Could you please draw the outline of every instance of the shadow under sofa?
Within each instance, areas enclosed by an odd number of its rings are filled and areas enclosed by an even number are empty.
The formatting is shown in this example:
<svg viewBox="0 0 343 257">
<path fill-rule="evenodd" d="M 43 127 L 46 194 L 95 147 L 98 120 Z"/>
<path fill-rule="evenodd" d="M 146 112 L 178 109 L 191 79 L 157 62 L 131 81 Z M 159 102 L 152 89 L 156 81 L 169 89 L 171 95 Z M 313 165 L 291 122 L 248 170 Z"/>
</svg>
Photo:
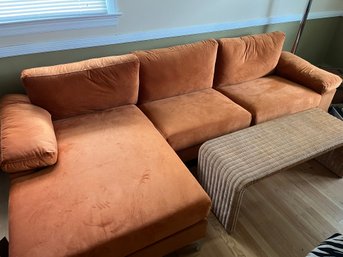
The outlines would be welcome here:
<svg viewBox="0 0 343 257">
<path fill-rule="evenodd" d="M 296 56 L 281 50 L 285 36 L 281 31 L 265 34 L 230 39 L 210 40 L 169 48 L 135 52 L 127 55 L 101 58 L 68 64 L 24 70 L 21 77 L 28 95 L 8 95 L 3 98 L 0 107 L 1 129 L 1 168 L 12 176 L 9 204 L 9 226 L 10 256 L 161 256 L 203 237 L 206 232 L 207 217 L 210 209 L 210 199 L 181 161 L 196 157 L 198 148 L 204 141 L 277 117 L 319 106 L 326 110 L 340 81 L 339 77 L 317 68 Z"/>
</svg>

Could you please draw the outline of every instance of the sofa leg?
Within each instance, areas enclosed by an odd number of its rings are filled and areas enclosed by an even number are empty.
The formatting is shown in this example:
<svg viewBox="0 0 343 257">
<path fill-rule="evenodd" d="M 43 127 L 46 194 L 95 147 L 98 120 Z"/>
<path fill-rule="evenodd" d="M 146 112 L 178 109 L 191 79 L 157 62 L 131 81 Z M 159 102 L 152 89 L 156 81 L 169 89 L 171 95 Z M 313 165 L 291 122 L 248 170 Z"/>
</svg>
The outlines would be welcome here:
<svg viewBox="0 0 343 257">
<path fill-rule="evenodd" d="M 185 246 L 163 257 L 176 257 L 181 255 L 181 256 L 195 253 L 200 251 L 202 246 L 202 241 L 200 240 Z"/>
<path fill-rule="evenodd" d="M 200 241 L 197 241 L 193 243 L 185 247 L 185 248 L 189 250 L 189 252 L 199 252 L 201 250 L 202 244 Z"/>
<path fill-rule="evenodd" d="M 8 257 L 8 242 L 5 236 L 2 240 L 1 238 L 0 245 L 0 257 Z"/>
</svg>

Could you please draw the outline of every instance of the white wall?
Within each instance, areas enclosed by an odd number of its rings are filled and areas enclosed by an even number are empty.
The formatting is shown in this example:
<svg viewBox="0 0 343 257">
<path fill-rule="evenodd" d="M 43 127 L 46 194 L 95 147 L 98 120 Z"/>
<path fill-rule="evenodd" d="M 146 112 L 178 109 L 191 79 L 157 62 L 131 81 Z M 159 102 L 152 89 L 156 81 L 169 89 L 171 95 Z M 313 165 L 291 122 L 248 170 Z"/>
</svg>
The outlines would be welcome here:
<svg viewBox="0 0 343 257">
<path fill-rule="evenodd" d="M 205 0 L 117 0 L 119 10 L 123 14 L 119 19 L 119 24 L 116 26 L 93 29 L 82 29 L 75 31 L 61 31 L 2 37 L 0 43 L 0 57 L 48 51 L 88 47 L 102 45 L 178 36 L 224 30 L 299 20 L 300 20 L 308 0 L 217 0 L 211 1 Z M 310 18 L 317 18 L 339 16 L 343 15 L 343 0 L 313 0 Z"/>
<path fill-rule="evenodd" d="M 119 9 L 124 13 L 120 19 L 120 23 L 116 31 L 119 33 L 127 33 L 141 31 L 145 31 L 169 28 L 182 27 L 207 24 L 235 22 L 274 17 L 292 17 L 301 15 L 304 11 L 307 4 L 307 0 L 216 0 L 212 1 L 206 0 L 132 0 L 118 0 Z M 311 13 L 326 12 L 326 13 L 339 11 L 343 13 L 343 0 L 313 0 Z"/>
</svg>

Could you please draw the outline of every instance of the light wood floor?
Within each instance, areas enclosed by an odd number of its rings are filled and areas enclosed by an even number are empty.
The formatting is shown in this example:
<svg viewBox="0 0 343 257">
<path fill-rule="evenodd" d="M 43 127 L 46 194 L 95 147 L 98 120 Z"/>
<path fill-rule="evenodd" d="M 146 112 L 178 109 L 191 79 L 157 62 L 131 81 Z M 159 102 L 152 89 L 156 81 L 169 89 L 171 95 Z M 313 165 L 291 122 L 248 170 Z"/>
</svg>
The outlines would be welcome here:
<svg viewBox="0 0 343 257">
<path fill-rule="evenodd" d="M 213 214 L 210 215 L 207 237 L 201 241 L 201 251 L 183 249 L 167 257 L 219 257 L 223 256 L 227 257 L 236 256 L 242 257 L 246 256 L 253 257 L 303 257 L 322 241 L 336 232 L 343 233 L 343 181 L 313 160 L 286 171 L 269 177 L 249 187 L 244 196 L 236 231 L 229 236 Z"/>
</svg>

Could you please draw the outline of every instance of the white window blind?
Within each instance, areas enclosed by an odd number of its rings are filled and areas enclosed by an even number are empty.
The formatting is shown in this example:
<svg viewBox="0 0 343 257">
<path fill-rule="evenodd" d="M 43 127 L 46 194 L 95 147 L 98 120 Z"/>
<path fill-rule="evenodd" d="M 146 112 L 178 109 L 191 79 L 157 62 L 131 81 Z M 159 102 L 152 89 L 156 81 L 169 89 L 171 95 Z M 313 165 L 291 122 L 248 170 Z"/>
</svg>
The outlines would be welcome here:
<svg viewBox="0 0 343 257">
<path fill-rule="evenodd" d="M 4 24 L 20 22 L 41 20 L 65 18 L 85 17 L 109 14 L 111 11 L 106 0 L 58 0 L 56 1 L 50 0 L 0 0 L 0 24 Z"/>
</svg>

